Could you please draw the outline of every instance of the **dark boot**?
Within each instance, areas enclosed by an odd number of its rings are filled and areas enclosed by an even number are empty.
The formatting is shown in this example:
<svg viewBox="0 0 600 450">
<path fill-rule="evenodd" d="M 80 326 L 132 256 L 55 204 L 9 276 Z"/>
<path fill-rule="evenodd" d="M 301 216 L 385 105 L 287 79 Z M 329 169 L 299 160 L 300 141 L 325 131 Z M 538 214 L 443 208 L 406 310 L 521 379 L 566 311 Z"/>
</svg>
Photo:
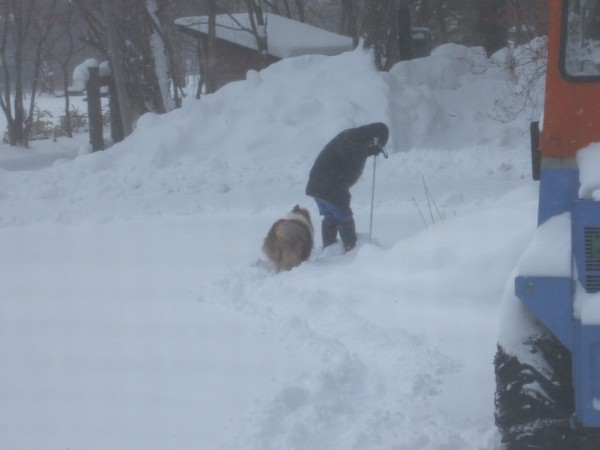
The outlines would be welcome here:
<svg viewBox="0 0 600 450">
<path fill-rule="evenodd" d="M 337 227 L 343 244 L 346 251 L 348 251 L 354 248 L 356 244 L 357 238 L 355 228 L 355 224 L 354 219 L 350 221 L 345 223 L 340 224 L 339 223 Z"/>
<path fill-rule="evenodd" d="M 324 248 L 337 242 L 337 226 L 335 222 L 330 220 L 322 220 L 322 234 L 323 248 Z"/>
</svg>

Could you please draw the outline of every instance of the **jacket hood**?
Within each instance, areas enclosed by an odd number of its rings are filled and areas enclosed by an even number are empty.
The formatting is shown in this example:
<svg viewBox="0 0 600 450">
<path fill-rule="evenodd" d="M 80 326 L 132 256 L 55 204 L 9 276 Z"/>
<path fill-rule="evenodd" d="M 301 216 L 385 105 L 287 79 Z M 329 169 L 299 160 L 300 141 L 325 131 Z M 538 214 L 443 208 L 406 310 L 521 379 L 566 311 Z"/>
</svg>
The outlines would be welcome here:
<svg viewBox="0 0 600 450">
<path fill-rule="evenodd" d="M 380 122 L 376 122 L 355 128 L 356 133 L 359 137 L 359 140 L 367 142 L 371 140 L 372 138 L 377 137 L 379 141 L 378 144 L 382 147 L 386 145 L 389 137 L 389 130 L 386 124 Z"/>
</svg>

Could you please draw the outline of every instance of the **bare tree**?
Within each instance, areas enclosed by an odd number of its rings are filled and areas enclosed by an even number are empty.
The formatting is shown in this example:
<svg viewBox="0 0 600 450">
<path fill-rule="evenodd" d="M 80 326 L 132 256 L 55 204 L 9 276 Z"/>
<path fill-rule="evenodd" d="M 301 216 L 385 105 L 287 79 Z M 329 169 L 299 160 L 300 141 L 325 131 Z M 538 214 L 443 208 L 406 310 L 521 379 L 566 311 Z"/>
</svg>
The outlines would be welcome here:
<svg viewBox="0 0 600 450">
<path fill-rule="evenodd" d="M 265 68 L 268 64 L 268 41 L 266 29 L 266 25 L 261 4 L 261 0 L 246 0 L 251 28 L 252 32 L 255 37 L 258 49 L 259 63 L 261 68 Z"/>
<path fill-rule="evenodd" d="M 363 34 L 365 38 L 364 47 L 374 49 L 376 67 L 380 70 L 388 70 L 395 64 L 401 60 L 400 43 L 400 19 L 403 18 L 402 13 L 407 13 L 406 4 L 406 0 L 368 0 L 363 21 Z M 410 18 L 404 17 L 403 26 L 408 28 L 401 31 L 410 33 Z"/>
<path fill-rule="evenodd" d="M 421 27 L 426 27 L 430 29 L 437 43 L 447 43 L 449 38 L 448 27 L 448 19 L 451 14 L 451 5 L 446 0 L 421 0 L 414 2 L 414 9 L 415 25 Z"/>
<path fill-rule="evenodd" d="M 195 44 L 200 68 L 200 79 L 196 97 L 200 98 L 203 89 L 205 93 L 212 93 L 218 88 L 218 81 L 215 74 L 217 54 L 216 27 L 225 25 L 222 23 L 217 25 L 217 10 L 219 6 L 215 0 L 208 0 L 208 15 L 198 17 L 198 25 L 208 25 L 206 38 L 197 39 Z M 254 38 L 257 46 L 258 68 L 266 68 L 269 62 L 267 27 L 267 20 L 262 8 L 261 0 L 245 0 L 248 21 L 241 20 L 231 12 L 225 12 L 222 16 L 228 16 L 235 29 L 250 33 Z"/>
<path fill-rule="evenodd" d="M 506 0 L 481 0 L 476 2 L 477 20 L 476 26 L 481 38 L 481 43 L 489 56 L 502 48 L 506 46 L 508 34 Z"/>
<path fill-rule="evenodd" d="M 2 16 L 0 39 L 0 60 L 2 64 L 3 91 L 0 97 L 0 106 L 7 119 L 9 143 L 14 146 L 28 146 L 28 135 L 33 119 L 33 114 L 40 74 L 43 64 L 50 52 L 49 37 L 55 24 L 55 14 L 56 0 L 39 3 L 34 0 L 1 0 L 0 5 Z M 31 84 L 29 111 L 24 106 L 26 66 L 29 70 L 29 76 Z M 27 65 L 26 60 L 32 61 L 33 65 Z M 34 53 L 28 56 L 30 50 Z"/>
<path fill-rule="evenodd" d="M 518 1 L 514 0 L 509 2 L 508 15 L 508 21 L 509 37 L 510 41 L 516 45 L 524 44 L 538 36 L 542 36 L 547 34 L 548 10 L 548 3 L 544 0 L 538 0 Z"/>
<path fill-rule="evenodd" d="M 166 38 L 160 22 L 160 8 L 155 0 L 132 0 L 125 2 L 118 0 L 102 0 L 100 4 L 93 0 L 74 0 L 89 26 L 88 39 L 96 47 L 108 56 L 116 85 L 124 130 L 126 135 L 132 131 L 135 120 L 141 115 L 147 112 L 164 113 L 172 107 L 166 100 L 169 93 L 168 85 L 172 75 L 171 62 L 175 60 L 167 55 L 163 59 L 157 50 L 168 53 L 172 47 L 165 42 Z"/>
<path fill-rule="evenodd" d="M 24 125 L 24 137 L 28 139 L 32 125 L 38 87 L 40 80 L 40 75 L 45 61 L 49 60 L 52 48 L 56 41 L 51 39 L 52 31 L 56 25 L 57 19 L 56 10 L 57 0 L 52 0 L 46 6 L 46 8 L 41 15 L 39 11 L 35 11 L 35 6 L 33 1 L 31 5 L 31 12 L 35 12 L 29 19 L 31 25 L 28 30 L 28 36 L 34 47 L 33 72 L 33 79 L 31 84 L 30 101 L 29 107 Z"/>
<path fill-rule="evenodd" d="M 153 22 L 154 28 L 164 43 L 166 56 L 168 60 L 168 66 L 170 79 L 172 83 L 172 93 L 174 97 L 175 107 L 180 107 L 182 102 L 183 88 L 186 84 L 184 73 L 182 57 L 178 43 L 181 38 L 180 34 L 175 24 L 175 19 L 179 17 L 177 6 L 180 4 L 179 0 L 157 0 L 157 8 L 155 12 L 156 18 Z"/>
<path fill-rule="evenodd" d="M 197 97 L 198 98 L 201 91 L 202 81 L 205 83 L 207 93 L 213 93 L 217 88 L 215 69 L 216 69 L 216 10 L 217 12 L 216 0 L 208 0 L 208 37 L 204 62 L 203 79 L 200 84 Z"/>
<path fill-rule="evenodd" d="M 117 97 L 118 97 L 119 113 L 123 130 L 125 136 L 129 135 L 133 130 L 133 115 L 130 102 L 130 96 L 127 90 L 126 77 L 124 72 L 122 44 L 118 34 L 118 27 L 112 2 L 109 0 L 101 0 L 102 4 L 102 12 L 104 24 L 104 42 L 108 41 L 108 52 L 112 74 L 115 81 Z"/>
<path fill-rule="evenodd" d="M 358 46 L 360 37 L 358 19 L 359 16 L 358 11 L 358 0 L 341 0 L 342 11 L 341 18 L 341 32 L 353 38 L 353 45 L 354 47 Z"/>
<path fill-rule="evenodd" d="M 60 6 L 58 12 L 58 28 L 53 38 L 52 50 L 49 58 L 60 68 L 65 101 L 65 132 L 68 137 L 72 137 L 72 127 L 69 86 L 70 72 L 73 62 L 73 58 L 85 48 L 86 44 L 81 40 L 77 39 L 75 32 L 76 23 L 81 19 L 76 10 L 70 2 L 66 2 Z"/>
</svg>

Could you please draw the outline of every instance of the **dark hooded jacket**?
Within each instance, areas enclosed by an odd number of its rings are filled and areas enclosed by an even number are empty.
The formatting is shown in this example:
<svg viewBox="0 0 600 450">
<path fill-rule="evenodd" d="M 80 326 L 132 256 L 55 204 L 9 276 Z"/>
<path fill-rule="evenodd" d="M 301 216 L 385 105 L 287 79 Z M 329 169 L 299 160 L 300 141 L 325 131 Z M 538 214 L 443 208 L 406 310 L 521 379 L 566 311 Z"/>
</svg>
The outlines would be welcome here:
<svg viewBox="0 0 600 450">
<path fill-rule="evenodd" d="M 310 196 L 320 198 L 342 207 L 349 207 L 351 198 L 349 190 L 359 179 L 364 169 L 368 157 L 378 154 L 388 141 L 389 131 L 386 125 L 378 122 L 342 131 L 325 146 L 318 155 L 310 172 L 309 179 L 306 189 L 306 194 Z M 372 146 L 374 137 L 378 137 L 378 146 Z"/>
</svg>

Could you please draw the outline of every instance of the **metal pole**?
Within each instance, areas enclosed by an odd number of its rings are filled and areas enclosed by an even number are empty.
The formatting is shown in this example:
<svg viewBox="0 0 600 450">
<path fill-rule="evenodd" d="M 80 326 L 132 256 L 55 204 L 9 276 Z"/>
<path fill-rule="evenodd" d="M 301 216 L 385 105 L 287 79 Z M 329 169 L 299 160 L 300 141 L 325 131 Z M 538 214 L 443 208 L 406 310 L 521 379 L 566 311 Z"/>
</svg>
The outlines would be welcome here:
<svg viewBox="0 0 600 450">
<path fill-rule="evenodd" d="M 373 217 L 374 199 L 375 185 L 376 169 L 376 165 L 377 155 L 374 155 L 373 164 L 372 190 L 371 197 L 370 217 L 369 234 L 369 243 L 372 243 L 372 233 Z"/>
</svg>

